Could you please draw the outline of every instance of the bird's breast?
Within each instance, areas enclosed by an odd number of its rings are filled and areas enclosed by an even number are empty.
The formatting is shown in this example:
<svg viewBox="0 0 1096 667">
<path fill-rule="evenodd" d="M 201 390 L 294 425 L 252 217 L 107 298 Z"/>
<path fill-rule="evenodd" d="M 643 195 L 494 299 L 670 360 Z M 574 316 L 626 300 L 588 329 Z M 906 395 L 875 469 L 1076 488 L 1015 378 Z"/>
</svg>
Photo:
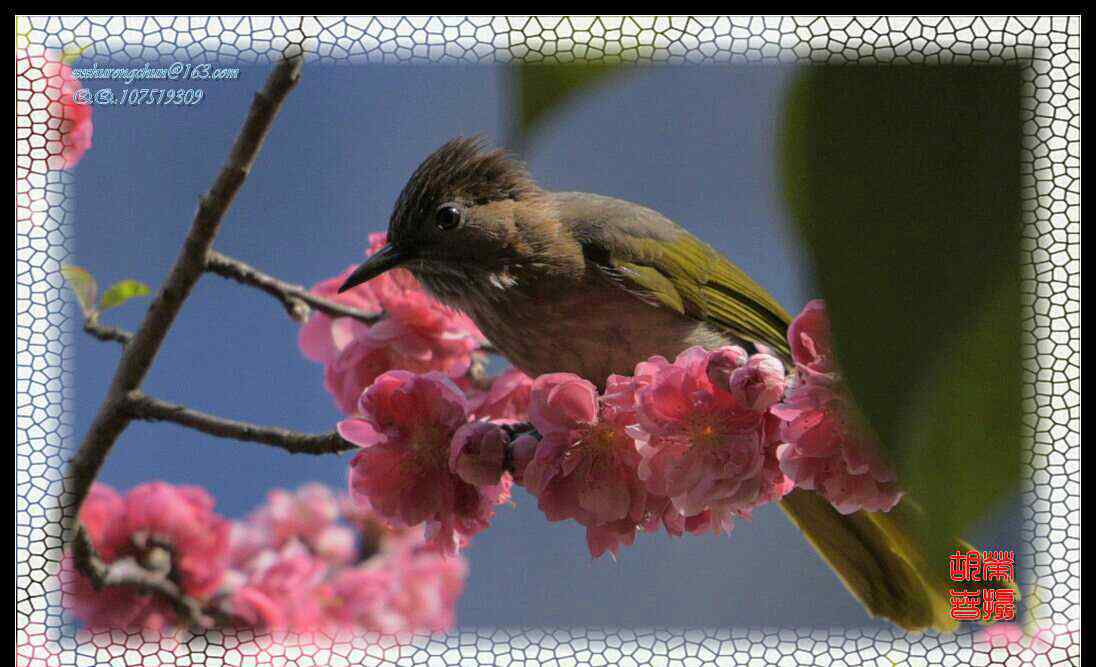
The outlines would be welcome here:
<svg viewBox="0 0 1096 667">
<path fill-rule="evenodd" d="M 662 355 L 670 359 L 686 348 L 696 345 L 712 348 L 727 343 L 726 339 L 702 323 L 668 309 L 652 306 L 619 287 L 598 282 L 564 285 L 552 290 L 532 290 L 511 289 L 493 299 L 480 299 L 458 304 L 476 323 L 487 337 L 512 364 L 531 376 L 552 372 L 572 372 L 602 387 L 610 374 L 632 374 L 637 363 L 655 355 Z"/>
</svg>

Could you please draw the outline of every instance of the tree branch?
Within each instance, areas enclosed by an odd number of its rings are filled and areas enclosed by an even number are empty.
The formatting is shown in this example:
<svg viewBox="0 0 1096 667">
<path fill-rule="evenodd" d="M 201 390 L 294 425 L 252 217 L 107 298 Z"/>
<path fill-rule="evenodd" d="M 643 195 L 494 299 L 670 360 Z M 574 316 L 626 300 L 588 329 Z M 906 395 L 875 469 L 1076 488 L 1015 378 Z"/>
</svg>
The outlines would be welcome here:
<svg viewBox="0 0 1096 667">
<path fill-rule="evenodd" d="M 119 328 L 100 324 L 95 318 L 90 318 L 84 321 L 83 329 L 85 332 L 101 341 L 108 342 L 117 342 L 124 346 L 128 344 L 133 338 L 132 333 Z"/>
<path fill-rule="evenodd" d="M 178 617 L 186 627 L 210 627 L 212 623 L 197 600 L 183 593 L 177 584 L 170 579 L 171 566 L 170 555 L 160 549 L 159 568 L 145 568 L 130 556 L 107 564 L 97 554 L 84 527 L 78 525 L 73 545 L 73 557 L 77 569 L 87 576 L 96 590 L 106 587 L 121 587 L 132 588 L 142 593 L 158 596 L 170 604 Z"/>
<path fill-rule="evenodd" d="M 354 445 L 342 439 L 337 432 L 318 434 L 306 434 L 279 427 L 267 427 L 245 422 L 223 418 L 157 399 L 135 390 L 127 395 L 125 406 L 128 415 L 134 419 L 171 422 L 215 436 L 270 445 L 294 454 L 311 454 L 316 455 L 337 453 L 355 449 Z"/>
<path fill-rule="evenodd" d="M 278 299 L 292 319 L 298 322 L 303 322 L 307 320 L 310 308 L 334 317 L 350 317 L 371 325 L 379 321 L 381 317 L 316 296 L 302 286 L 287 283 L 260 271 L 252 266 L 241 261 L 211 250 L 207 256 L 206 270 L 248 286 L 254 287 Z"/>
<path fill-rule="evenodd" d="M 285 282 L 265 273 L 246 263 L 211 249 L 208 256 L 206 270 L 210 272 L 260 290 L 278 299 L 292 319 L 298 322 L 307 321 L 309 307 L 332 317 L 349 317 L 370 325 L 376 324 L 384 316 L 372 314 L 317 296 L 301 286 Z M 483 344 L 478 350 L 488 354 L 497 354 L 497 350 L 489 344 Z"/>
<path fill-rule="evenodd" d="M 282 104 L 299 79 L 302 58 L 299 53 L 287 56 L 270 74 L 263 87 L 255 96 L 246 119 L 231 149 L 227 160 L 210 189 L 201 199 L 190 230 L 179 255 L 156 297 L 150 306 L 141 325 L 125 347 L 107 395 L 80 446 L 70 462 L 71 491 L 74 502 L 71 513 L 65 513 L 63 528 L 70 529 L 106 457 L 132 417 L 126 408 L 128 393 L 139 388 L 186 298 L 205 270 L 206 260 L 221 221 L 248 174 Z"/>
</svg>

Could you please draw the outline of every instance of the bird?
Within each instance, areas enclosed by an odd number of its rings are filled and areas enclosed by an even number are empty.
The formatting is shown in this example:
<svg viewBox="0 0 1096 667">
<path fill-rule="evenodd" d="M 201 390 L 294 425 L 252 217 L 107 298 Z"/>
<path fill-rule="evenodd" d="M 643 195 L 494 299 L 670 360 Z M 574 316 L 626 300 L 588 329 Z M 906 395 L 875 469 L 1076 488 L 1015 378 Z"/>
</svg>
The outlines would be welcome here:
<svg viewBox="0 0 1096 667">
<path fill-rule="evenodd" d="M 491 148 L 481 136 L 452 138 L 422 161 L 398 196 L 388 224 L 388 242 L 345 278 L 341 293 L 395 268 L 406 268 L 437 300 L 468 315 L 505 359 L 531 377 L 557 372 L 575 373 L 601 388 L 611 374 L 631 375 L 638 363 L 658 354 L 668 359 L 693 346 L 715 349 L 730 344 L 765 347 L 791 367 L 792 361 L 787 335 L 790 314 L 770 295 L 727 257 L 651 208 L 607 196 L 542 189 L 521 161 L 505 150 Z M 918 521 L 925 521 L 914 501 L 906 497 L 892 512 L 840 514 L 825 498 L 811 491 L 795 489 L 780 502 L 785 512 L 870 615 L 882 617 L 909 631 L 955 629 L 949 610 L 947 563 L 929 563 L 918 538 Z M 954 544 L 965 552 L 969 545 L 957 539 Z"/>
</svg>

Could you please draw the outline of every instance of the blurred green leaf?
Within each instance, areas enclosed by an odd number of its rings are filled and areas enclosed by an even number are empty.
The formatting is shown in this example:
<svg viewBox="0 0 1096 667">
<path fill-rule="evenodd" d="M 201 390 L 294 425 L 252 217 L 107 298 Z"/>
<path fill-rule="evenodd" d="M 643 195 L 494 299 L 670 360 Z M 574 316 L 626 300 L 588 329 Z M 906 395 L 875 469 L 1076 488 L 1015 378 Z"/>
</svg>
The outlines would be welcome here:
<svg viewBox="0 0 1096 667">
<path fill-rule="evenodd" d="M 68 285 L 75 295 L 84 317 L 89 318 L 98 313 L 95 305 L 98 288 L 97 282 L 91 274 L 83 268 L 72 265 L 66 265 L 61 267 L 61 272 Z"/>
<path fill-rule="evenodd" d="M 622 71 L 624 66 L 619 63 L 568 63 L 564 64 L 520 63 L 512 66 L 511 105 L 515 116 L 513 120 L 517 139 L 524 141 L 552 114 L 557 113 L 580 93 L 608 80 L 614 75 Z"/>
<path fill-rule="evenodd" d="M 111 286 L 103 295 L 100 308 L 104 311 L 120 305 L 133 298 L 148 295 L 150 290 L 148 286 L 138 281 L 131 279 L 127 279 L 118 282 Z"/>
<path fill-rule="evenodd" d="M 930 549 L 940 555 L 948 543 L 1019 486 L 1021 436 L 1020 161 L 1020 73 L 1017 67 L 818 67 L 806 69 L 792 90 L 785 119 L 782 170 L 793 220 L 808 248 L 832 320 L 835 348 L 851 389 L 897 467 L 902 483 L 928 514 Z"/>
</svg>

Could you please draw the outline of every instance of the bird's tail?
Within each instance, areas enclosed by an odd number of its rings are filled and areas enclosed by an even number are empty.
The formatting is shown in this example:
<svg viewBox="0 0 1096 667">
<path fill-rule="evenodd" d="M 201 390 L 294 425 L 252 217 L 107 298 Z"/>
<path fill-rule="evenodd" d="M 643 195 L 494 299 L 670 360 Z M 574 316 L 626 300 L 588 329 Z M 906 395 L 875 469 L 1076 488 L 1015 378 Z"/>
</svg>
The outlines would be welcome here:
<svg viewBox="0 0 1096 667">
<path fill-rule="evenodd" d="M 862 511 L 843 516 L 823 497 L 811 491 L 793 490 L 780 504 L 823 558 L 836 572 L 845 585 L 873 616 L 881 616 L 912 632 L 930 628 L 942 631 L 953 631 L 957 626 L 950 613 L 948 589 L 981 586 L 978 582 L 953 583 L 949 580 L 947 562 L 929 562 L 918 536 L 921 512 L 912 501 L 905 499 L 888 513 Z M 971 546 L 956 538 L 955 547 L 965 552 Z M 1017 591 L 1015 582 L 1005 583 Z M 993 582 L 992 587 L 1000 587 L 1003 582 Z"/>
</svg>

